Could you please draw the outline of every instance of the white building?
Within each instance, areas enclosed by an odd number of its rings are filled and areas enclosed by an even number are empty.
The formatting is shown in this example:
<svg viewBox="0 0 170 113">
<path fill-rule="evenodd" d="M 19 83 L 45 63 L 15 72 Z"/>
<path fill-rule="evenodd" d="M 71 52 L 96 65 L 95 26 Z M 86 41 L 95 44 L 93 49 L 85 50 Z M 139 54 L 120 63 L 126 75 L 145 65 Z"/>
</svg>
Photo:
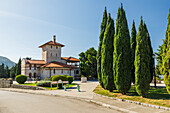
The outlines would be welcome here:
<svg viewBox="0 0 170 113">
<path fill-rule="evenodd" d="M 75 79 L 79 79 L 80 77 L 79 70 L 79 66 L 80 60 L 72 57 L 61 57 L 61 48 L 65 46 L 61 44 L 56 42 L 56 39 L 54 35 L 53 37 L 53 41 L 50 41 L 38 47 L 41 48 L 42 48 L 42 60 L 29 60 L 25 58 L 22 59 L 21 68 L 21 73 L 22 75 L 26 75 L 28 78 L 29 79 L 35 78 L 44 79 L 47 77 L 49 78 L 50 77 L 53 75 L 67 75 L 71 76 Z"/>
</svg>

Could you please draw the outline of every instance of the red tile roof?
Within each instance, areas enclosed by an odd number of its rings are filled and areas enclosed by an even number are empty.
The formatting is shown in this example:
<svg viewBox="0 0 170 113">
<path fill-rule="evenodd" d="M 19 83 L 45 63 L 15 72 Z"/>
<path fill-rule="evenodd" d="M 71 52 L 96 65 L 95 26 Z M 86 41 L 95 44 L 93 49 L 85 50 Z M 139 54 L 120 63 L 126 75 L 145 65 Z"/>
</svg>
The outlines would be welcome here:
<svg viewBox="0 0 170 113">
<path fill-rule="evenodd" d="M 51 67 L 56 68 L 77 68 L 79 67 L 69 65 L 55 61 L 48 63 L 40 67 L 43 68 L 53 68 Z"/>
<path fill-rule="evenodd" d="M 80 60 L 73 57 L 61 57 L 61 59 L 65 60 L 69 62 L 69 61 L 72 62 L 80 62 Z"/>
<path fill-rule="evenodd" d="M 44 60 L 27 60 L 27 63 L 30 64 L 40 64 L 38 65 L 46 64 Z"/>
<path fill-rule="evenodd" d="M 59 46 L 64 47 L 64 45 L 53 41 L 50 41 L 38 47 L 41 48 L 46 45 L 55 45 Z"/>
</svg>

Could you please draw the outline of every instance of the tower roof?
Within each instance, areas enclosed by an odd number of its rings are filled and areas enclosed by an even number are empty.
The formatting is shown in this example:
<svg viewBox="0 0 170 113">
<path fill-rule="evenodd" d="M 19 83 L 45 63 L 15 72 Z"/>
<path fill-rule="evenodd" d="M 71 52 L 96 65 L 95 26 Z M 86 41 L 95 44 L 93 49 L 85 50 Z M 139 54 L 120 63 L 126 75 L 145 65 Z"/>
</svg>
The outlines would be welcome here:
<svg viewBox="0 0 170 113">
<path fill-rule="evenodd" d="M 52 45 L 64 47 L 64 45 L 56 42 L 56 36 L 54 35 L 53 37 L 53 41 L 50 41 L 44 44 L 43 44 L 40 46 L 38 47 L 40 48 L 44 47 L 46 45 Z"/>
</svg>

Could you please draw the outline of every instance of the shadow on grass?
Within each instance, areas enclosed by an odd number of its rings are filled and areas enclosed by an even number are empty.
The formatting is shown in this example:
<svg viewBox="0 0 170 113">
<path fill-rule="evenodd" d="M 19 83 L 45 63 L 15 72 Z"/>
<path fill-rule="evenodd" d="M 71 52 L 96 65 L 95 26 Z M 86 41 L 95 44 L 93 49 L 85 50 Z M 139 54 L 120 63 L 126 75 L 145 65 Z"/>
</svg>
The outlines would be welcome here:
<svg viewBox="0 0 170 113">
<path fill-rule="evenodd" d="M 150 87 L 150 91 L 149 89 L 148 93 L 145 98 L 152 99 L 157 99 L 170 100 L 170 94 L 168 94 L 166 88 L 165 87 L 161 87 L 153 88 L 155 87 Z M 139 96 L 135 90 L 133 86 L 127 94 L 129 96 Z"/>
</svg>

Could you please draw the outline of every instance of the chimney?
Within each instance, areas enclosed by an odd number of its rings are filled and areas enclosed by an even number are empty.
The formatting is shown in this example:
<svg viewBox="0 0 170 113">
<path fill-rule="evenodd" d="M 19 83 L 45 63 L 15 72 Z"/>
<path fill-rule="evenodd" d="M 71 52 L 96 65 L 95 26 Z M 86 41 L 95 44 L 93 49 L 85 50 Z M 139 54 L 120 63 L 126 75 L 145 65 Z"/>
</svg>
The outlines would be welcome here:
<svg viewBox="0 0 170 113">
<path fill-rule="evenodd" d="M 57 36 L 53 35 L 53 42 L 56 43 L 56 37 Z"/>
</svg>

